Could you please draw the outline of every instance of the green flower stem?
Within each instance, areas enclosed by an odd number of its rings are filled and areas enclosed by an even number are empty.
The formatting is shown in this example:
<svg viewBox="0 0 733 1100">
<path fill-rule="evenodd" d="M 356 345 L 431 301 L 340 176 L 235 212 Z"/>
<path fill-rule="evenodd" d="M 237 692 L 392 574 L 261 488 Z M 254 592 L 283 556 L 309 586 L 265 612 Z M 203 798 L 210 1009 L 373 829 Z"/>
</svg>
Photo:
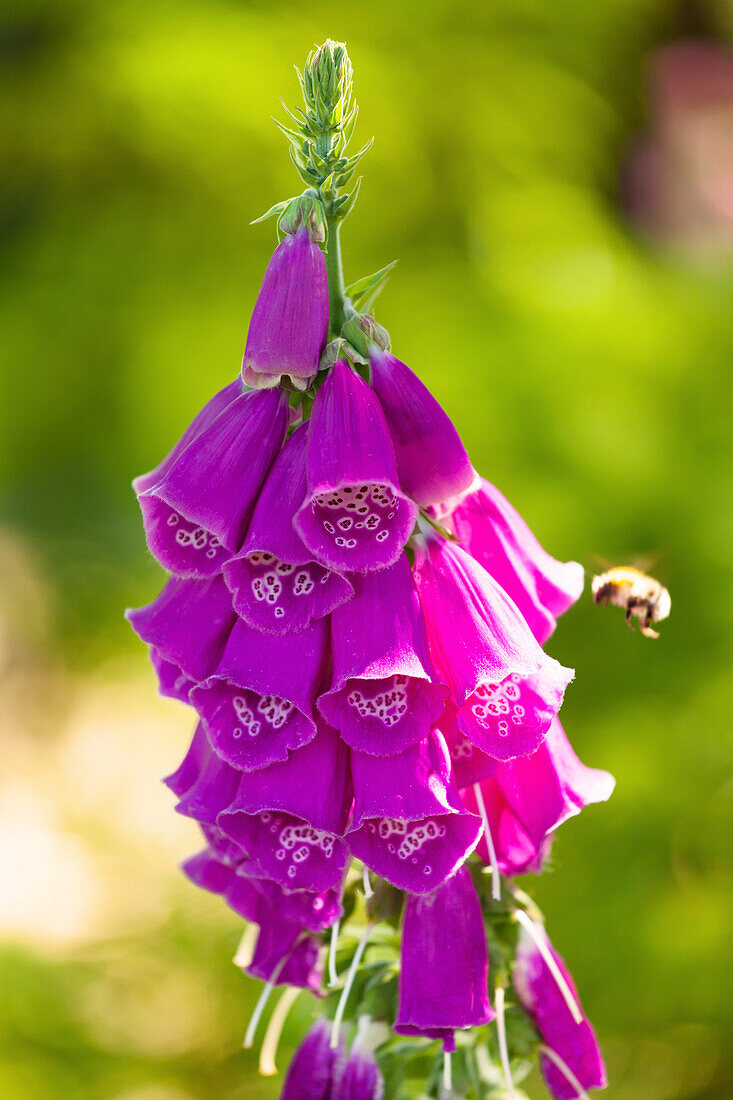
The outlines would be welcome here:
<svg viewBox="0 0 733 1100">
<path fill-rule="evenodd" d="M 340 220 L 332 215 L 327 215 L 328 234 L 325 255 L 329 295 L 330 333 L 332 337 L 338 337 L 347 318 L 347 312 L 340 242 Z"/>
</svg>

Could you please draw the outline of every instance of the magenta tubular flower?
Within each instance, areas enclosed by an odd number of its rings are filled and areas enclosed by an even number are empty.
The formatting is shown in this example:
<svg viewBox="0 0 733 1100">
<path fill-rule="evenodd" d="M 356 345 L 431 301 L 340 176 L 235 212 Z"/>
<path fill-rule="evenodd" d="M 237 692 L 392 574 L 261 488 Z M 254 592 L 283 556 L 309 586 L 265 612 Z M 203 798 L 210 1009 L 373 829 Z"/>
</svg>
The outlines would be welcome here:
<svg viewBox="0 0 733 1100">
<path fill-rule="evenodd" d="M 520 1003 L 533 1018 L 546 1045 L 562 1062 L 584 1090 L 606 1088 L 607 1080 L 601 1052 L 591 1024 L 585 1017 L 577 1024 L 551 972 L 531 937 L 522 929 L 519 936 L 513 976 L 514 986 Z M 550 1057 L 542 1054 L 540 1064 L 548 1088 L 555 1100 L 574 1100 L 578 1095 L 578 1088 Z M 548 948 L 576 1001 L 580 1005 L 575 986 L 563 960 L 547 940 Z"/>
<path fill-rule="evenodd" d="M 307 227 L 303 225 L 293 234 L 288 234 L 275 250 L 266 271 L 250 322 L 241 373 L 246 384 L 256 388 L 277 387 L 283 375 L 289 376 L 296 389 L 305 390 L 318 371 L 320 356 L 326 341 L 329 319 L 328 288 L 325 261 L 322 250 L 311 238 Z"/>
<path fill-rule="evenodd" d="M 133 488 L 138 495 L 158 483 L 191 442 L 205 429 L 238 397 L 242 395 L 243 389 L 241 378 L 237 377 L 234 381 L 215 394 L 199 412 L 169 453 L 156 468 L 149 472 L 139 476 L 133 482 Z"/>
<path fill-rule="evenodd" d="M 573 674 L 543 652 L 513 603 L 488 573 L 461 549 L 445 540 L 429 537 L 417 548 L 414 574 L 427 626 L 430 654 L 440 676 L 448 683 L 458 708 L 457 727 L 478 748 L 501 761 L 532 753 L 539 746 L 562 702 L 564 691 Z"/>
<path fill-rule="evenodd" d="M 455 871 L 475 847 L 481 832 L 481 819 L 462 811 L 460 799 L 451 779 L 448 750 L 442 735 L 434 731 L 421 742 L 392 757 L 382 758 L 359 752 L 352 752 L 352 774 L 355 796 L 353 816 L 348 839 L 352 852 L 376 873 L 399 888 L 422 894 L 434 890 Z"/>
<path fill-rule="evenodd" d="M 231 604 L 231 596 L 220 576 L 202 580 L 170 579 L 156 599 L 148 606 L 126 611 L 126 617 L 139 637 L 151 647 L 151 659 L 159 677 L 161 693 L 187 700 L 186 687 L 205 679 L 215 671 L 223 653 L 227 638 L 236 620 Z"/>
<path fill-rule="evenodd" d="M 339 729 L 343 738 L 352 748 L 380 756 L 395 754 L 422 739 L 442 712 L 448 690 L 437 682 L 428 656 L 425 626 L 407 557 L 403 554 L 392 566 L 378 572 L 353 577 L 355 597 L 334 612 L 332 618 L 332 687 L 318 699 L 318 708 L 329 723 Z"/>
<path fill-rule="evenodd" d="M 198 887 L 217 894 L 224 894 L 229 887 L 235 875 L 235 868 L 219 859 L 210 847 L 190 857 L 181 864 L 181 869 L 189 880 Z"/>
<path fill-rule="evenodd" d="M 215 826 L 219 814 L 228 807 L 236 794 L 242 773 L 232 768 L 211 750 L 208 758 L 203 764 L 199 776 L 191 787 L 183 793 L 175 807 L 176 812 L 184 816 L 192 818 L 203 825 Z"/>
<path fill-rule="evenodd" d="M 343 1045 L 341 1041 L 336 1049 L 331 1048 L 331 1022 L 320 1017 L 308 1032 L 294 1055 L 285 1079 L 281 1100 L 335 1100 L 332 1090 L 335 1078 L 339 1071 L 344 1055 Z"/>
<path fill-rule="evenodd" d="M 475 481 L 476 475 L 457 432 L 449 418 L 419 378 L 403 363 L 387 352 L 374 349 L 371 355 L 371 375 L 372 385 L 385 414 L 394 448 L 400 488 L 420 506 L 428 506 L 464 494 Z"/>
<path fill-rule="evenodd" d="M 408 896 L 403 923 L 398 1011 L 393 1030 L 401 1034 L 415 1034 L 449 1030 L 482 1026 L 494 1017 L 487 995 L 488 955 L 481 907 L 468 868 L 462 867 L 438 889 L 424 897 Z"/>
<path fill-rule="evenodd" d="M 384 415 L 373 391 L 343 360 L 338 360 L 317 393 L 311 416 L 307 456 L 307 496 L 295 519 L 295 524 L 305 543 L 316 556 L 334 570 L 363 572 L 384 568 L 397 560 L 413 529 L 418 509 L 399 489 L 394 453 Z"/>
<path fill-rule="evenodd" d="M 200 777 L 212 754 L 212 750 L 204 728 L 203 723 L 199 722 L 185 756 L 178 768 L 170 775 L 162 779 L 165 784 L 178 799 L 182 798 L 193 786 Z"/>
<path fill-rule="evenodd" d="M 384 1093 L 384 1081 L 372 1052 L 360 1049 L 355 1043 L 336 1081 L 331 1100 L 382 1100 Z"/>
<path fill-rule="evenodd" d="M 313 620 L 327 615 L 353 595 L 353 587 L 345 578 L 315 559 L 293 527 L 293 518 L 306 494 L 306 473 L 305 469 L 308 423 L 300 426 L 286 443 L 272 467 L 254 511 L 242 551 L 224 565 L 224 577 L 232 592 L 235 609 L 250 625 L 260 630 L 280 634 L 304 628 Z"/>
<path fill-rule="evenodd" d="M 552 834 L 567 819 L 579 813 L 584 806 L 609 799 L 615 784 L 614 778 L 608 772 L 587 767 L 576 756 L 559 721 L 555 718 L 544 741 L 533 754 L 497 765 L 493 775 L 481 781 L 481 791 L 501 873 L 512 875 L 539 870 L 549 850 Z M 475 791 L 470 787 L 462 793 L 468 810 L 478 812 Z M 483 837 L 476 849 L 485 862 L 490 862 L 486 841 Z"/>
<path fill-rule="evenodd" d="M 160 480 L 138 492 L 149 549 L 161 564 L 173 574 L 184 577 L 207 577 L 220 572 L 224 562 L 241 548 L 251 512 L 265 476 L 285 437 L 289 416 L 288 400 L 284 391 L 248 392 L 235 399 L 199 433 L 165 470 Z"/>
<path fill-rule="evenodd" d="M 336 733 L 322 723 L 312 741 L 292 754 L 285 763 L 278 763 L 255 773 L 242 773 L 235 799 L 219 815 L 217 824 L 232 839 L 247 851 L 266 876 L 290 890 L 326 891 L 339 885 L 348 857 L 348 847 L 340 837 L 345 831 L 352 799 L 347 750 Z"/>
<path fill-rule="evenodd" d="M 319 619 L 302 632 L 280 636 L 261 633 L 237 619 L 215 673 L 192 690 L 190 698 L 205 724 L 215 751 L 233 766 L 242 769 L 257 769 L 287 758 L 288 751 L 305 744 L 315 735 L 314 704 L 320 686 L 327 643 L 327 623 Z"/>
<path fill-rule="evenodd" d="M 493 485 L 480 478 L 480 486 L 462 500 L 452 512 L 450 523 L 465 550 L 485 568 L 516 604 L 538 642 L 543 645 L 555 629 L 557 617 L 566 611 L 581 595 L 584 583 L 584 569 L 578 562 L 558 562 L 545 551 L 520 515 Z"/>
<path fill-rule="evenodd" d="M 249 860 L 236 867 L 236 875 L 228 884 L 226 901 L 237 910 L 239 891 L 243 888 L 252 888 L 262 895 L 270 906 L 276 908 L 282 918 L 312 932 L 322 932 L 332 926 L 343 914 L 339 890 L 331 889 L 320 891 L 299 890 L 295 891 L 287 890 L 274 881 L 255 872 L 255 865 Z"/>
</svg>

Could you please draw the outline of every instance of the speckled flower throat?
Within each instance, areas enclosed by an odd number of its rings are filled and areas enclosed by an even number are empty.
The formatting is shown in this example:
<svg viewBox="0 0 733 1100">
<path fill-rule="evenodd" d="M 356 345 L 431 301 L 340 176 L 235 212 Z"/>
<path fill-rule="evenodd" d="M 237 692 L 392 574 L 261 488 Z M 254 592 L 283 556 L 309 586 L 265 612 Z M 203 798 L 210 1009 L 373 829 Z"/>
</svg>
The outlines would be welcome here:
<svg viewBox="0 0 733 1100">
<path fill-rule="evenodd" d="M 162 694 L 186 703 L 197 715 L 194 737 L 180 767 L 166 780 L 180 813 L 198 822 L 204 848 L 182 865 L 191 882 L 220 896 L 247 924 L 234 962 L 265 985 L 244 1039 L 253 1047 L 275 987 L 282 987 L 261 1045 L 260 1071 L 273 1074 L 279 1031 L 296 996 L 311 996 L 315 1019 L 286 1074 L 284 1100 L 398 1100 L 402 1096 L 459 1097 L 520 1096 L 519 1083 L 537 1056 L 548 1088 L 556 1100 L 571 1100 L 606 1084 L 602 1056 L 567 969 L 547 937 L 542 916 L 517 877 L 543 869 L 558 825 L 588 804 L 609 798 L 614 779 L 578 760 L 557 717 L 572 674 L 543 650 L 557 620 L 583 591 L 583 569 L 551 558 L 500 492 L 477 474 L 453 424 L 413 371 L 391 353 L 389 336 L 370 313 L 392 265 L 344 287 L 338 229 L 357 199 L 354 171 L 366 150 L 347 152 L 356 117 L 350 61 L 343 45 L 329 41 L 308 57 L 301 79 L 304 105 L 283 128 L 305 192 L 272 208 L 281 239 L 266 270 L 249 326 L 241 374 L 211 397 L 160 465 L 134 482 L 150 551 L 171 576 L 157 599 L 127 617 L 148 648 Z"/>
</svg>

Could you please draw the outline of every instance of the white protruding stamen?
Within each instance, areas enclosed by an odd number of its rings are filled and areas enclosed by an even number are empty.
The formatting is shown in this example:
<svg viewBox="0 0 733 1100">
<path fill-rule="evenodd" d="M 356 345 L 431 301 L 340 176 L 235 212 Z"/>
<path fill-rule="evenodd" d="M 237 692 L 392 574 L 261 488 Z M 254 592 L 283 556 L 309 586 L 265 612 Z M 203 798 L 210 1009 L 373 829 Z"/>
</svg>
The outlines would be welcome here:
<svg viewBox="0 0 733 1100">
<path fill-rule="evenodd" d="M 483 830 L 487 845 L 490 861 L 492 876 L 492 898 L 496 901 L 500 900 L 501 894 L 501 882 L 498 861 L 489 822 L 482 791 L 479 783 L 474 783 L 473 788 L 483 825 Z"/>
<path fill-rule="evenodd" d="M 541 925 L 535 924 L 527 914 L 518 908 L 514 913 L 514 917 L 528 933 L 535 944 L 548 968 L 576 1024 L 581 1024 L 583 1020 L 583 1015 L 577 1001 L 557 964 L 549 947 L 544 930 Z"/>
<path fill-rule="evenodd" d="M 367 900 L 373 896 L 374 892 L 371 885 L 369 870 L 366 864 L 363 864 L 363 868 L 362 872 L 364 896 Z"/>
<path fill-rule="evenodd" d="M 443 1058 L 443 1087 L 445 1091 L 450 1092 L 452 1091 L 452 1076 L 451 1053 L 447 1051 L 444 1051 Z"/>
<path fill-rule="evenodd" d="M 245 970 L 251 963 L 253 958 L 256 943 L 260 930 L 257 924 L 252 924 L 247 926 L 242 936 L 233 959 L 233 963 L 238 967 Z"/>
<path fill-rule="evenodd" d="M 336 969 L 336 955 L 340 925 L 340 921 L 338 920 L 332 925 L 331 932 L 328 960 L 328 987 L 332 988 L 338 983 L 338 977 Z"/>
<path fill-rule="evenodd" d="M 291 986 L 286 988 L 279 1000 L 273 1012 L 267 1027 L 261 1048 L 258 1071 L 261 1076 L 273 1076 L 277 1074 L 277 1068 L 275 1062 L 279 1041 L 288 1013 L 301 991 L 298 987 Z"/>
<path fill-rule="evenodd" d="M 510 1098 L 515 1098 L 514 1086 L 511 1071 L 507 1044 L 505 1020 L 505 991 L 503 986 L 498 986 L 495 993 L 495 1002 L 496 1020 L 498 1041 L 501 1064 Z"/>
<path fill-rule="evenodd" d="M 259 1022 L 279 976 L 292 952 L 288 952 L 278 963 L 273 970 L 270 978 L 263 988 L 253 1011 L 243 1042 L 244 1049 L 251 1049 Z"/>
<path fill-rule="evenodd" d="M 366 947 L 373 926 L 369 923 L 358 944 L 347 974 L 346 980 L 342 991 L 332 1025 L 330 1044 L 331 1049 L 336 1049 L 338 1046 L 340 1030 L 348 999 L 357 971 Z"/>
<path fill-rule="evenodd" d="M 577 1092 L 577 1100 L 590 1100 L 589 1096 L 578 1080 L 576 1076 L 559 1055 L 555 1051 L 541 1043 L 538 1048 L 540 1053 L 547 1057 L 566 1078 L 569 1083 Z"/>
</svg>

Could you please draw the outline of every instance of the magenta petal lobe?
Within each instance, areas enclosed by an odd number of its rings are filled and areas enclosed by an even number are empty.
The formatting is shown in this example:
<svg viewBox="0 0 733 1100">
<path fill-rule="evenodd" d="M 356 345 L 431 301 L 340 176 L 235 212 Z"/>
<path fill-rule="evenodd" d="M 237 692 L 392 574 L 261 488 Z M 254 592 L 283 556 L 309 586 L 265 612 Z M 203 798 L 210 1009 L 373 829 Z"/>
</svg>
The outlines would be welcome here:
<svg viewBox="0 0 733 1100">
<path fill-rule="evenodd" d="M 332 615 L 332 636 L 333 680 L 331 688 L 318 699 L 318 707 L 329 723 L 339 729 L 343 738 L 352 748 L 378 756 L 389 756 L 400 752 L 424 738 L 443 710 L 448 688 L 438 682 L 428 655 L 425 627 L 409 564 L 404 554 L 393 565 L 378 572 L 353 577 L 355 597 Z"/>
<path fill-rule="evenodd" d="M 326 616 L 352 596 L 353 588 L 347 579 L 317 560 L 303 542 L 293 525 L 293 519 L 306 494 L 306 477 L 305 464 L 308 430 L 307 422 L 298 428 L 284 446 L 271 469 L 254 511 L 242 551 L 224 565 L 224 578 L 232 592 L 235 609 L 250 625 L 262 631 L 280 634 L 305 628 L 312 620 Z"/>
<path fill-rule="evenodd" d="M 327 639 L 327 626 L 324 620 L 318 620 L 302 632 L 280 636 L 260 633 L 239 619 L 232 631 L 216 673 L 191 691 L 191 701 L 203 720 L 215 751 L 232 765 L 242 769 L 260 768 L 287 758 L 288 751 L 305 744 L 315 736 L 314 705 L 321 678 Z"/>
</svg>

